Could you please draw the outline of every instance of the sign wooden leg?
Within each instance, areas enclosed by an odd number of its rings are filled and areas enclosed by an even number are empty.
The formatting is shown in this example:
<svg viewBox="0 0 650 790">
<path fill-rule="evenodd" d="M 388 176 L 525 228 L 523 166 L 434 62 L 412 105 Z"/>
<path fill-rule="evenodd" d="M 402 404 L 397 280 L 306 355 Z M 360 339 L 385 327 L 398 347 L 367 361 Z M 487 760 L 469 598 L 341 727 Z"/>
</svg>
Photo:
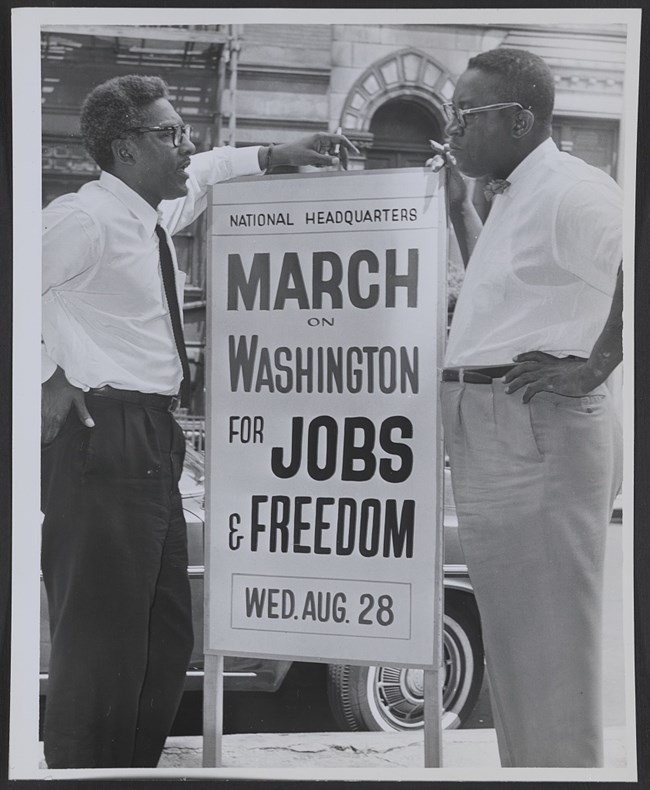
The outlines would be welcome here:
<svg viewBox="0 0 650 790">
<path fill-rule="evenodd" d="M 223 671 L 224 659 L 222 655 L 205 654 L 204 667 L 203 710 L 203 767 L 222 767 L 223 711 Z"/>
</svg>

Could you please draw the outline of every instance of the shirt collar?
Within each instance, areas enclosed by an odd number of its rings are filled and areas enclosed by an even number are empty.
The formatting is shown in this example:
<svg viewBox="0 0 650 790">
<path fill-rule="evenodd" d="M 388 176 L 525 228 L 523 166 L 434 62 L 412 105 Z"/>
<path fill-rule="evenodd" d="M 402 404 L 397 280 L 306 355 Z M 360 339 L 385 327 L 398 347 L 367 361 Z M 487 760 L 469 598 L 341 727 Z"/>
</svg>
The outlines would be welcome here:
<svg viewBox="0 0 650 790">
<path fill-rule="evenodd" d="M 147 230 L 153 235 L 155 227 L 159 220 L 159 212 L 148 203 L 123 181 L 110 173 L 102 171 L 100 175 L 99 182 L 101 186 L 110 192 L 122 202 L 130 212 L 136 216 Z"/>
<path fill-rule="evenodd" d="M 558 148 L 550 136 L 540 144 L 532 151 L 527 156 L 510 174 L 507 179 L 510 183 L 511 187 L 505 194 L 512 197 L 512 193 L 517 191 L 516 187 L 530 173 L 549 156 L 558 153 Z"/>
</svg>

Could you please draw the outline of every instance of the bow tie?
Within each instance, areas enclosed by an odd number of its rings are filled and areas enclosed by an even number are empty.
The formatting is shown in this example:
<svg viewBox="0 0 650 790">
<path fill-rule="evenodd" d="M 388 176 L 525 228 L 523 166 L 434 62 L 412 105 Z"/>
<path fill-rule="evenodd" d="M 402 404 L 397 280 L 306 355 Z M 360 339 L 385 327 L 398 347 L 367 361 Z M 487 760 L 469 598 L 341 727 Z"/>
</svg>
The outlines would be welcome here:
<svg viewBox="0 0 650 790">
<path fill-rule="evenodd" d="M 502 194 L 511 185 L 510 182 L 504 179 L 491 179 L 483 189 L 486 200 L 491 201 L 495 195 Z"/>
</svg>

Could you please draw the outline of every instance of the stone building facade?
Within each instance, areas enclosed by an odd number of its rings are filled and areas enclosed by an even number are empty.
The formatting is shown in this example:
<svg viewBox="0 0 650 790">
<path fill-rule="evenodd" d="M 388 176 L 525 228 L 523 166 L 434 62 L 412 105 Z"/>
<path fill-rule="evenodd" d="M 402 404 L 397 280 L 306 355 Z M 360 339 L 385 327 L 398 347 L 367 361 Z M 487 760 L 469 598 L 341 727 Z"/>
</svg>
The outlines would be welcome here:
<svg viewBox="0 0 650 790">
<path fill-rule="evenodd" d="M 193 127 L 193 141 L 201 151 L 218 144 L 247 145 L 291 140 L 303 134 L 341 129 L 361 151 L 351 162 L 352 169 L 421 166 L 430 155 L 429 139 L 444 139 L 442 104 L 450 99 L 458 76 L 465 70 L 468 59 L 479 52 L 502 46 L 526 48 L 542 56 L 553 70 L 556 86 L 556 108 L 553 135 L 560 148 L 575 154 L 619 178 L 625 153 L 622 147 L 626 48 L 625 26 L 503 25 L 246 24 L 235 25 L 67 28 L 43 28 L 42 43 L 43 133 L 43 203 L 97 176 L 97 169 L 84 153 L 77 133 L 80 104 L 91 87 L 114 75 L 130 73 L 158 74 L 168 81 L 176 108 Z M 181 267 L 188 272 L 185 321 L 186 331 L 198 376 L 205 328 L 205 220 L 200 220 L 175 239 Z M 462 268 L 452 259 L 451 291 L 457 290 Z"/>
<path fill-rule="evenodd" d="M 451 97 L 457 77 L 465 69 L 469 58 L 481 51 L 502 46 L 517 47 L 534 51 L 548 61 L 556 80 L 556 121 L 553 134 L 560 147 L 592 162 L 616 177 L 620 171 L 626 43 L 624 26 L 596 26 L 589 28 L 532 25 L 515 27 L 408 25 L 247 25 L 240 28 L 237 94 L 237 143 L 252 143 L 272 139 L 280 143 L 304 132 L 341 127 L 363 152 L 353 166 L 360 168 L 422 164 L 422 154 L 428 156 L 428 138 L 442 139 L 444 124 L 441 105 Z M 229 113 L 228 95 L 222 111 Z"/>
</svg>

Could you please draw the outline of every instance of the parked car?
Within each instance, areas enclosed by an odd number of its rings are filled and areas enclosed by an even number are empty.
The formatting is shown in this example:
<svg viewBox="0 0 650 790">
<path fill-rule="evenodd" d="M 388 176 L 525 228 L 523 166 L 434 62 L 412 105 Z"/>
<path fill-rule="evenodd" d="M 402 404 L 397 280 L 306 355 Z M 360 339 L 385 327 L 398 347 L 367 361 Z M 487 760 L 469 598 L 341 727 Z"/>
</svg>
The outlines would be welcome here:
<svg viewBox="0 0 650 790">
<path fill-rule="evenodd" d="M 444 667 L 442 724 L 446 729 L 461 727 L 473 710 L 481 688 L 484 669 L 484 658 L 479 616 L 457 534 L 457 524 L 448 473 L 446 469 L 444 499 L 444 626 L 443 635 Z M 331 664 L 327 668 L 327 696 L 334 719 L 343 730 L 415 730 L 423 727 L 423 670 L 388 666 L 366 666 Z M 181 482 L 185 513 L 188 526 L 189 572 L 192 595 L 195 642 L 193 654 L 186 678 L 186 691 L 201 690 L 203 683 L 203 642 L 204 572 L 203 549 L 204 515 L 204 454 L 188 443 L 185 465 Z M 224 689 L 228 691 L 277 691 L 283 684 L 293 662 L 266 658 L 226 657 L 224 663 Z M 41 583 L 41 627 L 40 694 L 46 696 L 50 647 L 46 594 Z"/>
</svg>

